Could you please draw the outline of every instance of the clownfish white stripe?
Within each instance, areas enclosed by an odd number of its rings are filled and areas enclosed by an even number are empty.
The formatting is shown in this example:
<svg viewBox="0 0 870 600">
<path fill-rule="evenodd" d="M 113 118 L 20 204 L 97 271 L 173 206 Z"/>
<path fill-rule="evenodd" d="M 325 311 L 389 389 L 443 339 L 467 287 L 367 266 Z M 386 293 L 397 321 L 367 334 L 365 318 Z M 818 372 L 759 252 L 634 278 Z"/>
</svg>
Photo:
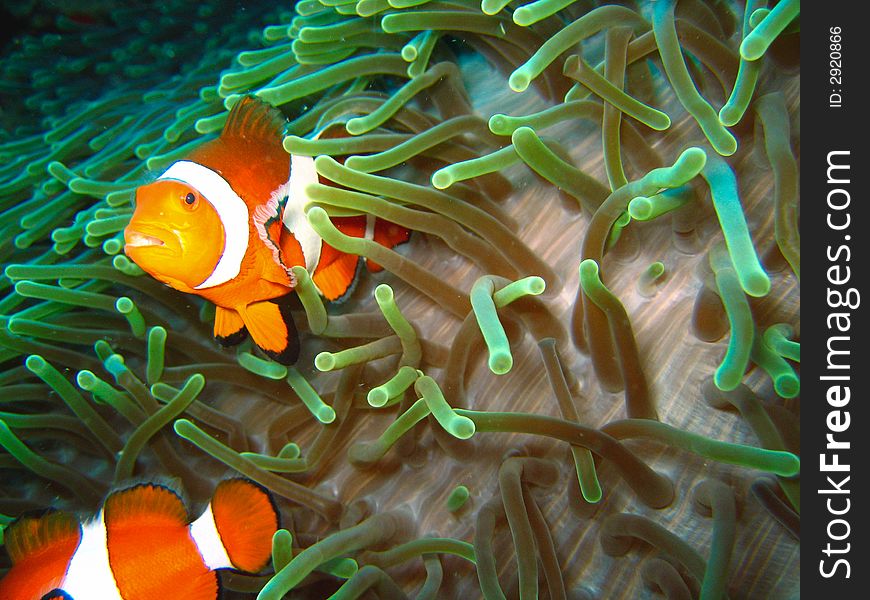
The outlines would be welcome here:
<svg viewBox="0 0 870 600">
<path fill-rule="evenodd" d="M 322 240 L 309 223 L 305 211 L 305 206 L 310 201 L 304 189 L 310 184 L 317 183 L 319 179 L 314 164 L 314 158 L 307 156 L 291 155 L 291 168 L 289 182 L 284 187 L 288 196 L 282 219 L 283 223 L 299 243 L 305 260 L 305 266 L 310 273 L 314 273 L 319 262 L 322 245 Z"/>
<path fill-rule="evenodd" d="M 166 170 L 158 179 L 171 179 L 183 182 L 198 191 L 214 208 L 221 220 L 225 235 L 223 252 L 211 275 L 194 289 L 203 289 L 213 287 L 234 279 L 240 273 L 242 261 L 247 251 L 249 238 L 248 223 L 249 215 L 247 206 L 226 180 L 219 174 L 197 163 L 189 161 L 177 161 Z"/>
<path fill-rule="evenodd" d="M 110 567 L 107 543 L 107 532 L 102 510 L 96 519 L 82 526 L 81 540 L 70 562 L 66 577 L 63 584 L 63 590 L 73 598 L 90 598 L 102 600 L 123 600 Z"/>
<path fill-rule="evenodd" d="M 375 216 L 371 214 L 367 213 L 366 217 L 365 240 L 374 240 L 374 235 L 376 220 Z"/>
<path fill-rule="evenodd" d="M 234 567 L 227 553 L 216 526 L 211 504 L 210 502 L 205 512 L 190 525 L 190 535 L 196 545 L 205 565 L 212 570 Z"/>
</svg>

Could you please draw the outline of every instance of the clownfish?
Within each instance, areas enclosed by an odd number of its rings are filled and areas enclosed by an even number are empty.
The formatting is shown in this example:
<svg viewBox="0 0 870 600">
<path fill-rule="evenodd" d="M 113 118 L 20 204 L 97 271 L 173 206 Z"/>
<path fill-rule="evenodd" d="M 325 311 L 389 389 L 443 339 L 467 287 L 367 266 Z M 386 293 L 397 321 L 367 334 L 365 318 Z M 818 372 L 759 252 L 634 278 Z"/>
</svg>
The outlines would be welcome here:
<svg viewBox="0 0 870 600">
<path fill-rule="evenodd" d="M 246 479 L 229 479 L 219 484 L 210 503 L 201 516 L 191 522 L 183 502 L 175 492 L 161 485 L 143 484 L 111 493 L 95 519 L 82 524 L 72 515 L 61 512 L 50 512 L 38 517 L 21 517 L 5 530 L 5 545 L 13 567 L 0 582 L 0 599 L 9 600 L 213 600 L 219 597 L 220 585 L 216 570 L 231 569 L 254 574 L 265 567 L 271 557 L 271 540 L 278 527 L 278 514 L 268 493 L 256 484 Z"/>
<path fill-rule="evenodd" d="M 290 269 L 298 265 L 306 268 L 320 294 L 331 302 L 342 299 L 350 291 L 362 262 L 360 257 L 341 252 L 324 243 L 307 221 L 305 187 L 320 180 L 312 157 L 288 155 L 282 145 L 286 119 L 279 110 L 253 96 L 245 96 L 232 108 L 220 137 L 195 148 L 187 157 L 172 164 L 155 181 L 137 188 L 134 213 L 125 231 L 125 253 L 148 274 L 177 290 L 201 296 L 217 305 L 213 334 L 222 345 L 238 344 L 248 334 L 269 357 L 287 365 L 295 362 L 299 352 L 297 333 L 285 298 L 296 285 Z M 333 218 L 334 225 L 345 235 L 371 239 L 389 248 L 408 240 L 409 230 L 370 216 Z M 368 261 L 369 271 L 381 270 L 380 266 Z"/>
</svg>

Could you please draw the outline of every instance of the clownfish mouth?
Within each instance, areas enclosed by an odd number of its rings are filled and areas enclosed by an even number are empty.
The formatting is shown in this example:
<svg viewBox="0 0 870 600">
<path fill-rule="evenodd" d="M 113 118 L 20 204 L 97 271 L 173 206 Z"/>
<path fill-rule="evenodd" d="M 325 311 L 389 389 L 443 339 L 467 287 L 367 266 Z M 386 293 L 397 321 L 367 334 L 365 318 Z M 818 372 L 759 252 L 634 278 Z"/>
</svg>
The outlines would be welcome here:
<svg viewBox="0 0 870 600">
<path fill-rule="evenodd" d="M 164 241 L 157 237 L 134 230 L 127 230 L 125 233 L 125 245 L 129 247 L 151 247 L 156 246 L 160 247 L 165 245 Z"/>
</svg>

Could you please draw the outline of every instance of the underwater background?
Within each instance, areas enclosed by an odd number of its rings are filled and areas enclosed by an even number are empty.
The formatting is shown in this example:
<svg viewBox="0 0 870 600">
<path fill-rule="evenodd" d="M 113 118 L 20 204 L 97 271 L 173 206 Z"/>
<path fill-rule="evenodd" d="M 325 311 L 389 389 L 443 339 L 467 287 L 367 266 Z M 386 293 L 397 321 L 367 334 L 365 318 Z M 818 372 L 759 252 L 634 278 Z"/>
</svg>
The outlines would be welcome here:
<svg viewBox="0 0 870 600">
<path fill-rule="evenodd" d="M 53 507 L 88 517 L 109 492 L 133 481 L 157 481 L 182 491 L 197 516 L 220 480 L 241 474 L 270 489 L 283 516 L 270 567 L 262 575 L 222 574 L 226 598 L 706 598 L 793 599 L 799 596 L 799 492 L 799 2 L 672 1 L 608 3 L 576 1 L 303 0 L 299 2 L 34 2 L 6 4 L 3 18 L 17 27 L 0 59 L 0 529 L 25 512 Z M 159 284 L 123 255 L 123 231 L 132 213 L 135 187 L 151 181 L 196 145 L 218 136 L 231 106 L 249 92 L 280 108 L 288 118 L 286 152 L 314 156 L 321 176 L 340 185 L 310 188 L 309 221 L 329 244 L 383 264 L 383 274 L 362 273 L 348 301 L 324 306 L 302 271 L 293 316 L 302 337 L 302 356 L 293 368 L 270 361 L 248 343 L 224 350 L 212 338 L 213 305 Z M 393 251 L 342 236 L 327 217 L 367 212 L 415 230 L 410 242 Z M 342 122 L 349 137 L 313 140 L 318 130 Z M 0 551 L 0 577 L 11 563 Z"/>
</svg>

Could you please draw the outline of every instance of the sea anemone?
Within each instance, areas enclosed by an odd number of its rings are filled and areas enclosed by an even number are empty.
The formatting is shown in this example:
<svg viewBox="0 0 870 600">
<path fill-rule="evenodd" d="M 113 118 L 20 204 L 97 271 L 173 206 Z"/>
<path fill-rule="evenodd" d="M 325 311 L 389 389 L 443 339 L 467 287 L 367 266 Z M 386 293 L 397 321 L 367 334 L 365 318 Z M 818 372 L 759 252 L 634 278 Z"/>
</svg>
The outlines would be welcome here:
<svg viewBox="0 0 870 600">
<path fill-rule="evenodd" d="M 221 580 L 230 597 L 356 598 L 372 588 L 380 597 L 461 598 L 635 598 L 647 587 L 672 597 L 790 598 L 799 587 L 799 240 L 797 222 L 798 1 L 705 3 L 692 0 L 603 4 L 581 1 L 302 0 L 281 10 L 224 3 L 161 3 L 161 9 L 112 7 L 56 16 L 51 32 L 19 37 L 0 59 L 2 86 L 21 98 L 0 112 L 0 255 L 7 266 L 0 281 L 0 529 L 27 510 L 51 507 L 86 513 L 96 511 L 107 492 L 132 480 L 165 480 L 202 504 L 220 479 L 241 474 L 272 491 L 283 516 L 269 571 L 256 577 L 226 572 Z M 135 189 L 221 129 L 230 108 L 249 93 L 277 107 L 289 118 L 283 144 L 288 153 L 312 156 L 324 183 L 308 186 L 308 221 L 326 243 L 384 266 L 383 274 L 363 274 L 346 303 L 325 306 L 303 268 L 294 269 L 302 353 L 294 367 L 271 362 L 248 343 L 224 350 L 212 339 L 213 306 L 154 281 L 123 255 L 123 230 L 132 213 Z M 415 231 L 409 243 L 396 250 L 341 234 L 330 217 L 368 213 Z M 338 126 L 343 136 L 317 136 Z"/>
</svg>

